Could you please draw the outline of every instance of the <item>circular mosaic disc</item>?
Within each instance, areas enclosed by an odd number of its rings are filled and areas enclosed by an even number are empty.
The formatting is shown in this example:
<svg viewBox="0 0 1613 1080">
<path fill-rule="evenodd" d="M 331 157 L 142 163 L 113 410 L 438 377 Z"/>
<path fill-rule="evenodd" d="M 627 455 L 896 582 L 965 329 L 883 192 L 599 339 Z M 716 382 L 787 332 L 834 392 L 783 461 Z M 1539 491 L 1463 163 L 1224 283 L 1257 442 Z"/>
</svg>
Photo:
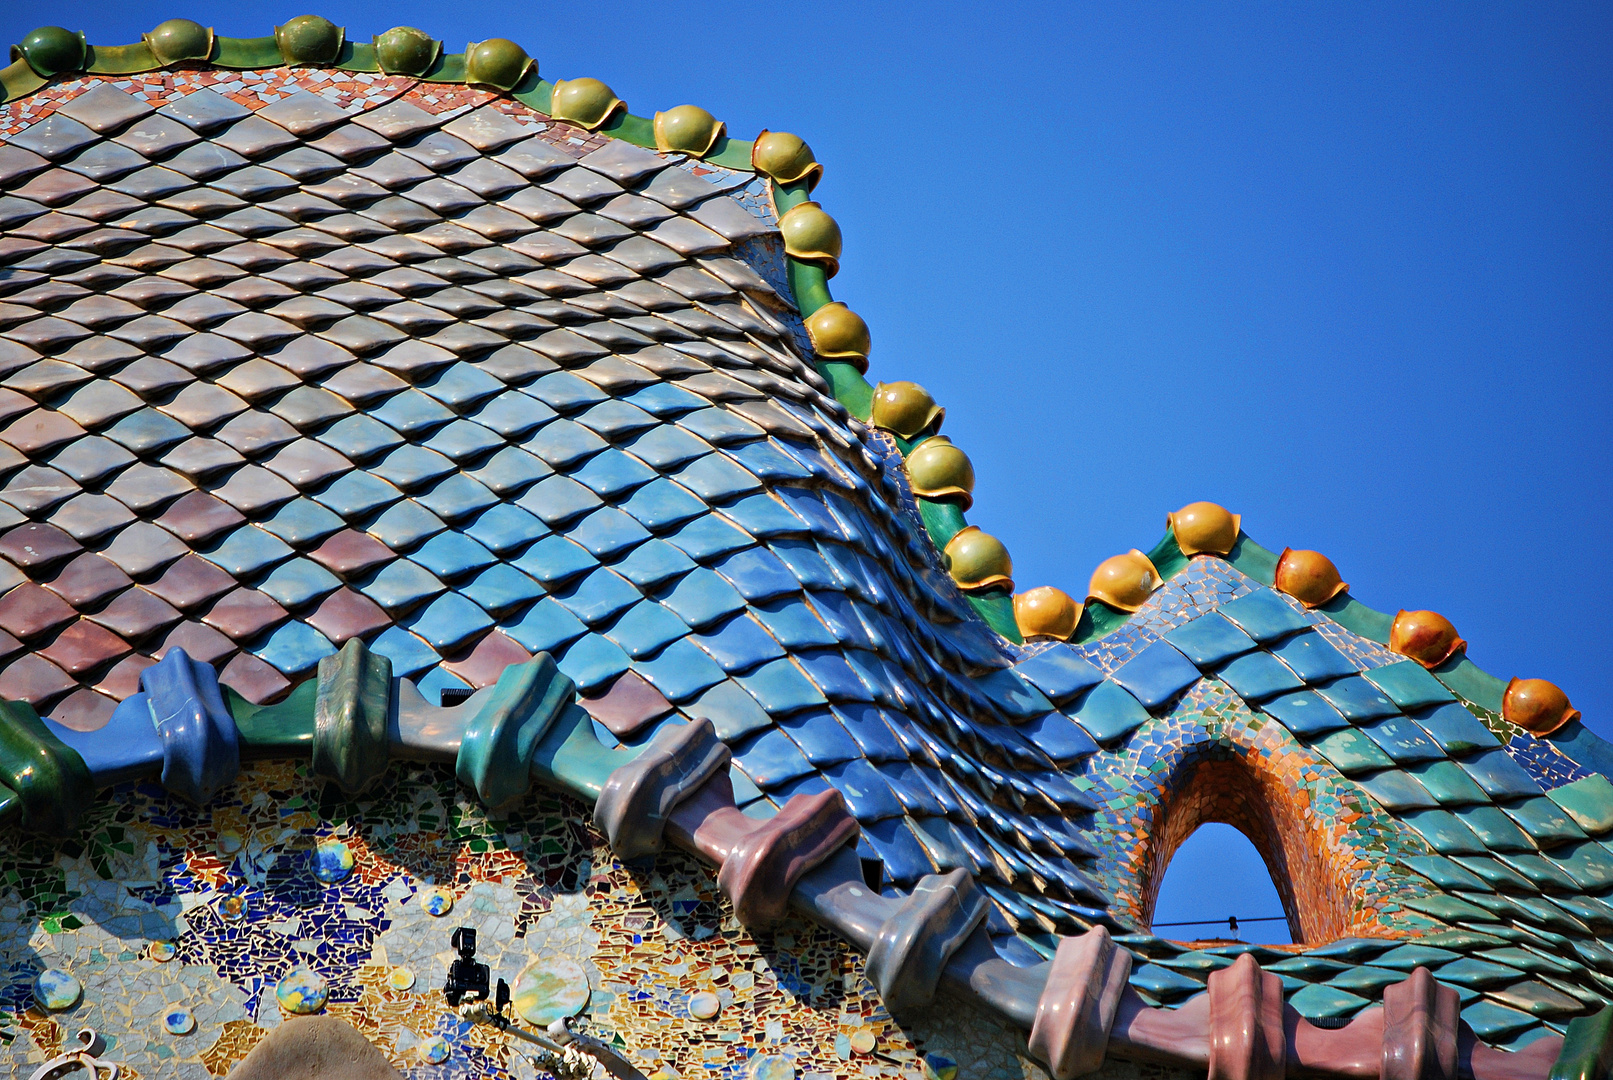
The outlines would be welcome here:
<svg viewBox="0 0 1613 1080">
<path fill-rule="evenodd" d="M 35 978 L 33 988 L 34 995 L 39 1004 L 48 1010 L 57 1011 L 68 1009 L 78 1002 L 82 993 L 82 986 L 79 980 L 68 971 L 53 968 L 42 971 Z"/>
<path fill-rule="evenodd" d="M 718 994 L 708 991 L 703 991 L 692 995 L 689 1000 L 688 1007 L 691 1016 L 697 1019 L 706 1020 L 714 1018 L 719 1012 L 721 1008 L 721 1002 Z"/>
<path fill-rule="evenodd" d="M 243 845 L 243 840 L 239 833 L 232 830 L 224 830 L 219 833 L 218 840 L 218 850 L 224 854 L 229 855 L 240 851 Z"/>
<path fill-rule="evenodd" d="M 423 1060 L 430 1064 L 439 1064 L 447 1060 L 450 1055 L 450 1047 L 447 1041 L 441 1036 L 433 1036 L 420 1045 L 420 1054 Z"/>
<path fill-rule="evenodd" d="M 415 985 L 416 979 L 415 973 L 410 968 L 403 966 L 396 966 L 391 969 L 388 978 L 389 985 L 394 989 L 401 991 L 408 991 Z"/>
<path fill-rule="evenodd" d="M 870 1054 L 876 1046 L 876 1038 L 874 1032 L 868 1028 L 860 1028 L 850 1034 L 849 1041 L 851 1049 L 858 1054 Z"/>
<path fill-rule="evenodd" d="M 447 915 L 452 910 L 454 903 L 454 897 L 450 890 L 441 886 L 431 886 L 421 891 L 420 900 L 422 906 L 427 913 L 433 916 L 439 917 Z"/>
<path fill-rule="evenodd" d="M 174 958 L 177 952 L 177 947 L 174 942 L 166 941 L 154 941 L 148 946 L 147 953 L 150 959 L 159 962 L 166 962 Z"/>
<path fill-rule="evenodd" d="M 295 1014 L 312 1014 L 322 1010 L 328 998 L 328 985 L 323 977 L 305 967 L 291 969 L 279 982 L 274 993 L 283 1011 Z"/>
<path fill-rule="evenodd" d="M 196 1021 L 192 1012 L 188 1009 L 176 1006 L 165 1011 L 163 1018 L 163 1026 L 172 1035 L 185 1035 L 190 1033 L 196 1028 Z"/>
<path fill-rule="evenodd" d="M 574 1015 L 588 1003 L 590 992 L 586 974 L 575 961 L 562 957 L 538 961 L 527 967 L 518 977 L 513 989 L 513 1002 L 516 1012 L 529 1022 L 545 1028 L 556 1020 Z"/>
<path fill-rule="evenodd" d="M 750 1070 L 751 1080 L 795 1080 L 797 1074 L 793 1063 L 789 1058 L 773 1055 L 763 1055 L 755 1058 Z"/>
<path fill-rule="evenodd" d="M 224 898 L 219 905 L 220 916 L 229 921 L 239 921 L 245 917 L 247 909 L 246 898 L 236 895 L 232 895 Z"/>
<path fill-rule="evenodd" d="M 330 883 L 340 882 L 350 875 L 354 866 L 354 857 L 348 845 L 339 841 L 326 841 L 317 846 L 315 852 L 315 875 L 321 882 Z"/>
</svg>

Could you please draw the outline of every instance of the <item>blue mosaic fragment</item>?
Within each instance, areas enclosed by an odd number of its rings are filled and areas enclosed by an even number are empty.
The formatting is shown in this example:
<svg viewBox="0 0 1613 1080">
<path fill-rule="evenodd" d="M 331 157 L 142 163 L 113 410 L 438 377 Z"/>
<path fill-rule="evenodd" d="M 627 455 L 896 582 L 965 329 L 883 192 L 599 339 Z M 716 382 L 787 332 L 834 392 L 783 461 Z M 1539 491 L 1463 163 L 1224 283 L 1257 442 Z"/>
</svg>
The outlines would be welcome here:
<svg viewBox="0 0 1613 1080">
<path fill-rule="evenodd" d="M 1368 720 L 1397 715 L 1399 711 L 1385 695 L 1359 675 L 1352 675 L 1315 687 L 1316 691 L 1325 698 L 1348 719 L 1357 723 Z"/>
<path fill-rule="evenodd" d="M 1410 764 L 1442 759 L 1446 756 L 1409 717 L 1396 716 L 1361 724 L 1359 729 L 1376 743 L 1398 764 Z"/>
<path fill-rule="evenodd" d="M 402 445 L 405 440 L 392 429 L 371 416 L 359 413 L 347 417 L 332 425 L 317 437 L 319 441 L 335 449 L 350 460 L 360 463 Z"/>
<path fill-rule="evenodd" d="M 1027 721 L 1018 731 L 1056 763 L 1065 764 L 1096 752 L 1099 746 L 1087 732 L 1067 717 L 1057 712 L 1050 712 L 1043 716 Z"/>
<path fill-rule="evenodd" d="M 711 513 L 687 523 L 667 538 L 672 543 L 683 550 L 697 562 L 704 563 L 736 550 L 754 545 L 754 539 L 718 515 Z"/>
<path fill-rule="evenodd" d="M 488 453 L 506 445 L 504 439 L 480 424 L 462 418 L 454 420 L 434 433 L 424 445 L 456 462 L 464 462 Z"/>
<path fill-rule="evenodd" d="M 456 471 L 457 467 L 448 458 L 424 447 L 410 444 L 400 447 L 389 454 L 379 463 L 371 467 L 370 471 L 392 483 L 405 492 L 416 490 Z"/>
<path fill-rule="evenodd" d="M 1313 630 L 1295 634 L 1279 644 L 1270 647 L 1270 651 L 1306 683 L 1315 683 L 1356 673 L 1357 667 L 1318 632 Z"/>
<path fill-rule="evenodd" d="M 1501 749 L 1492 749 L 1460 760 L 1458 764 L 1493 798 L 1504 799 L 1543 795 L 1541 788 L 1511 756 Z"/>
<path fill-rule="evenodd" d="M 764 547 L 754 547 L 736 552 L 712 564 L 713 569 L 734 585 L 740 594 L 752 602 L 764 601 L 800 591 L 800 583 L 778 557 Z"/>
<path fill-rule="evenodd" d="M 650 538 L 650 534 L 635 520 L 616 508 L 607 506 L 595 511 L 573 526 L 567 535 L 569 539 L 583 547 L 598 559 L 609 559 L 624 553 L 632 547 Z"/>
<path fill-rule="evenodd" d="M 309 499 L 298 497 L 281 506 L 258 526 L 285 541 L 294 547 L 309 547 L 343 528 L 345 522 L 330 510 Z"/>
<path fill-rule="evenodd" d="M 417 604 L 423 600 L 442 592 L 446 588 L 441 581 L 422 567 L 406 559 L 398 559 L 375 573 L 368 582 L 358 586 L 360 592 L 394 615 Z"/>
<path fill-rule="evenodd" d="M 1406 660 L 1363 672 L 1363 676 L 1385 693 L 1400 709 L 1411 710 L 1456 701 L 1456 696 L 1417 662 Z"/>
<path fill-rule="evenodd" d="M 852 669 L 842 654 L 834 650 L 816 650 L 795 653 L 795 659 L 828 700 L 838 703 L 872 703 L 873 698 L 868 688 Z"/>
<path fill-rule="evenodd" d="M 882 711 L 874 706 L 856 704 L 847 704 L 834 707 L 833 711 L 844 728 L 869 760 L 878 762 L 907 760 L 908 753 L 896 736 Z"/>
<path fill-rule="evenodd" d="M 557 416 L 552 409 L 528 395 L 511 390 L 507 390 L 482 406 L 474 415 L 475 420 L 483 426 L 509 439 L 518 439 Z"/>
<path fill-rule="evenodd" d="M 448 592 L 432 601 L 422 610 L 406 620 L 404 625 L 440 652 L 448 652 L 485 632 L 494 625 L 494 620 L 475 604 L 458 593 Z"/>
<path fill-rule="evenodd" d="M 597 634 L 589 634 L 569 647 L 559 662 L 559 669 L 574 682 L 579 690 L 589 691 L 605 684 L 630 668 L 629 659 L 616 644 Z"/>
<path fill-rule="evenodd" d="M 672 642 L 684 637 L 691 631 L 687 625 L 662 604 L 647 600 L 628 609 L 606 633 L 636 661 L 655 654 Z"/>
<path fill-rule="evenodd" d="M 673 425 L 665 425 L 654 429 L 626 444 L 626 448 L 635 456 L 659 470 L 669 470 L 699 457 L 713 452 L 713 447 L 695 434 Z"/>
<path fill-rule="evenodd" d="M 636 491 L 620 507 L 651 530 L 659 532 L 692 520 L 707 512 L 708 507 L 691 493 L 668 479 L 657 479 Z"/>
<path fill-rule="evenodd" d="M 553 597 L 590 626 L 601 623 L 616 616 L 641 600 L 641 594 L 627 581 L 607 568 L 600 567 L 577 581 L 553 590 Z"/>
<path fill-rule="evenodd" d="M 657 479 L 657 474 L 638 459 L 618 449 L 610 448 L 592 458 L 586 464 L 569 475 L 605 499 L 615 499 L 627 492 Z"/>
<path fill-rule="evenodd" d="M 660 601 L 692 627 L 703 629 L 721 620 L 745 610 L 745 602 L 732 585 L 712 571 L 701 567 L 680 578 L 671 589 L 660 597 Z"/>
<path fill-rule="evenodd" d="M 1148 713 L 1137 699 L 1113 681 L 1105 680 L 1087 692 L 1067 713 L 1100 743 L 1117 739 L 1134 730 L 1149 719 Z"/>
<path fill-rule="evenodd" d="M 1098 669 L 1062 644 L 1057 644 L 1034 656 L 1017 664 L 1014 670 L 1042 691 L 1056 705 L 1065 703 L 1083 691 L 1102 681 L 1103 675 Z"/>
<path fill-rule="evenodd" d="M 411 388 L 392 397 L 382 404 L 369 409 L 369 414 L 389 427 L 408 437 L 417 436 L 449 422 L 455 418 L 455 414 L 433 399 Z"/>
<path fill-rule="evenodd" d="M 247 578 L 292 556 L 294 551 L 279 539 L 254 526 L 246 525 L 237 529 L 211 548 L 201 550 L 200 554 L 236 578 Z"/>
<path fill-rule="evenodd" d="M 313 498 L 345 519 L 362 517 L 400 500 L 404 497 L 400 490 L 382 478 L 366 471 L 355 470 L 346 473 Z"/>
<path fill-rule="evenodd" d="M 1218 610 L 1219 614 L 1230 620 L 1257 642 L 1263 644 L 1305 628 L 1309 625 L 1301 613 L 1286 600 L 1271 589 L 1262 588 L 1224 604 Z"/>
<path fill-rule="evenodd" d="M 446 521 L 453 522 L 478 513 L 498 503 L 498 497 L 482 484 L 463 473 L 456 473 L 447 477 L 435 485 L 428 491 L 415 495 L 416 500 Z"/>
<path fill-rule="evenodd" d="M 536 481 L 554 474 L 553 470 L 539 458 L 515 447 L 508 447 L 495 454 L 482 466 L 467 473 L 501 496 L 513 497 Z"/>
<path fill-rule="evenodd" d="M 636 548 L 624 559 L 614 565 L 614 569 L 636 585 L 647 591 L 661 586 L 667 582 L 693 569 L 696 565 L 685 554 L 664 541 L 653 539 Z"/>
<path fill-rule="evenodd" d="M 394 551 L 406 551 L 430 537 L 445 530 L 447 526 L 441 519 L 414 500 L 406 500 L 389 507 L 365 530 Z"/>
<path fill-rule="evenodd" d="M 1161 708 L 1201 677 L 1198 669 L 1179 651 L 1162 639 L 1153 643 L 1116 669 L 1110 677 L 1149 710 Z"/>
<path fill-rule="evenodd" d="M 311 671 L 321 658 L 336 651 L 330 641 L 312 627 L 294 620 L 281 624 L 261 647 L 251 650 L 253 654 L 288 676 L 299 675 Z"/>
<path fill-rule="evenodd" d="M 720 503 L 762 490 L 762 484 L 754 475 L 724 454 L 711 454 L 698 459 L 684 467 L 675 475 L 678 481 L 708 502 Z"/>
<path fill-rule="evenodd" d="M 613 398 L 589 409 L 577 417 L 578 422 L 610 440 L 615 441 L 657 425 L 661 422 L 646 411 L 624 401 Z"/>
<path fill-rule="evenodd" d="M 523 444 L 524 448 L 535 454 L 557 469 L 568 469 L 606 448 L 607 444 L 597 435 L 572 421 L 562 418 L 551 422 L 530 435 Z"/>
<path fill-rule="evenodd" d="M 472 523 L 464 528 L 464 532 L 498 555 L 505 555 L 518 550 L 549 533 L 548 528 L 533 515 L 511 504 L 499 503 L 483 513 Z"/>
<path fill-rule="evenodd" d="M 516 501 L 516 505 L 534 514 L 551 527 L 556 527 L 602 505 L 602 501 L 584 486 L 567 476 L 555 475 L 537 483 Z"/>
<path fill-rule="evenodd" d="M 763 731 L 734 749 L 734 762 L 763 792 L 815 771 L 814 765 L 810 763 L 793 741 L 781 730 L 776 727 Z"/>
<path fill-rule="evenodd" d="M 587 627 L 569 611 L 550 597 L 546 597 L 525 611 L 517 621 L 504 623 L 501 627 L 506 634 L 533 654 L 542 652 L 557 653 L 566 645 L 587 633 Z"/>
<path fill-rule="evenodd" d="M 1451 703 L 1412 714 L 1419 724 L 1450 756 L 1457 757 L 1476 750 L 1500 746 L 1500 742 L 1472 713 L 1458 703 Z"/>
<path fill-rule="evenodd" d="M 563 536 L 552 535 L 537 542 L 512 563 L 515 567 L 547 586 L 554 586 L 598 566 L 598 561 L 580 546 Z"/>
<path fill-rule="evenodd" d="M 694 719 L 710 719 L 719 737 L 730 742 L 752 732 L 771 726 L 774 722 L 767 712 L 738 684 L 730 680 L 724 680 L 702 693 L 691 703 L 684 707 L 684 712 Z M 684 643 L 676 643 L 668 648 L 668 654 Z"/>
<path fill-rule="evenodd" d="M 495 563 L 480 574 L 460 591 L 481 608 L 497 616 L 520 608 L 544 596 L 544 590 L 528 576 L 506 563 Z"/>
<path fill-rule="evenodd" d="M 436 535 L 410 557 L 443 580 L 448 581 L 486 568 L 497 562 L 496 557 L 484 547 L 463 533 L 449 531 Z"/>
<path fill-rule="evenodd" d="M 844 795 L 852 815 L 864 824 L 902 815 L 904 810 L 887 783 L 877 770 L 865 760 L 857 759 L 822 770 L 828 781 Z"/>
<path fill-rule="evenodd" d="M 661 418 L 671 418 L 706 407 L 709 402 L 671 383 L 665 382 L 656 382 L 642 388 L 627 396 L 625 400 Z"/>
<path fill-rule="evenodd" d="M 1232 687 L 1245 700 L 1255 702 L 1305 688 L 1302 680 L 1265 650 L 1258 650 L 1233 659 L 1218 670 L 1216 675 Z"/>
<path fill-rule="evenodd" d="M 747 615 L 739 615 L 707 631 L 693 635 L 689 639 L 713 657 L 725 672 L 731 673 L 750 670 L 767 661 L 782 657 L 785 653 L 757 622 Z"/>
<path fill-rule="evenodd" d="M 807 535 L 810 531 L 806 523 L 773 496 L 766 492 L 744 497 L 731 505 L 723 507 L 723 514 L 735 522 L 752 535 L 762 539 L 778 537 Z"/>
<path fill-rule="evenodd" d="M 341 587 L 341 581 L 322 566 L 306 558 L 298 558 L 278 565 L 257 588 L 288 609 L 294 610 Z"/>
<path fill-rule="evenodd" d="M 1348 721 L 1326 700 L 1313 692 L 1306 690 L 1280 696 L 1262 704 L 1260 709 L 1280 721 L 1290 732 L 1298 735 L 1314 735 L 1348 726 Z"/>
<path fill-rule="evenodd" d="M 725 680 L 726 676 L 710 657 L 685 638 L 670 643 L 660 655 L 652 660 L 636 662 L 633 669 L 645 678 L 670 701 L 680 703 Z"/>
</svg>

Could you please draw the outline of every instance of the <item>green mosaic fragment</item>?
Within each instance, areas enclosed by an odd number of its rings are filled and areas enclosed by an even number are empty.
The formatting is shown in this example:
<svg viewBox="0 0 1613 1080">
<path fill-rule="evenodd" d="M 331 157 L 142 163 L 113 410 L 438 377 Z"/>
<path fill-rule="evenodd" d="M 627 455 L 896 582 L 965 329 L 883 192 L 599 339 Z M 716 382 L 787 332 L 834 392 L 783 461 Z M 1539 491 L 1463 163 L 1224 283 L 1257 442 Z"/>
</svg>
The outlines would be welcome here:
<svg viewBox="0 0 1613 1080">
<path fill-rule="evenodd" d="M 1480 787 L 1453 761 L 1441 760 L 1407 766 L 1406 771 L 1417 778 L 1426 790 L 1440 803 L 1446 805 L 1468 805 L 1488 802 L 1488 798 Z"/>
<path fill-rule="evenodd" d="M 1599 772 L 1547 792 L 1547 797 L 1565 810 L 1582 829 L 1593 836 L 1600 836 L 1613 829 L 1613 782 Z"/>
<path fill-rule="evenodd" d="M 1313 742 L 1312 747 L 1343 773 L 1347 775 L 1391 767 L 1395 764 L 1377 745 L 1356 729 L 1346 729 L 1331 733 Z"/>
</svg>

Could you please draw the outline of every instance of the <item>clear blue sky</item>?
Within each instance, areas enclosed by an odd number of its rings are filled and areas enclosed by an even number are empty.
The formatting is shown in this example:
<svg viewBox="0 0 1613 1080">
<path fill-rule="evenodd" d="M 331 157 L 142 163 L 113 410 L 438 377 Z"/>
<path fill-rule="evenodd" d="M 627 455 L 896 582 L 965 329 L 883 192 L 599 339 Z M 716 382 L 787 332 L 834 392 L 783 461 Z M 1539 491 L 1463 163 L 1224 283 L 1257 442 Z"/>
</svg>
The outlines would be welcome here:
<svg viewBox="0 0 1613 1080">
<path fill-rule="evenodd" d="M 979 479 L 972 520 L 1008 543 L 1020 587 L 1054 583 L 1079 596 L 1101 558 L 1158 539 L 1166 512 L 1197 498 L 1225 503 L 1266 547 L 1314 547 L 1335 559 L 1358 599 L 1384 610 L 1430 607 L 1451 617 L 1488 671 L 1556 680 L 1604 736 L 1613 737 L 1613 673 L 1599 605 L 1613 523 L 1609 505 L 1613 262 L 1613 9 L 1604 4 L 1013 4 L 437 3 L 342 0 L 313 8 L 365 39 L 397 23 L 417 25 L 460 49 L 467 40 L 506 35 L 526 45 L 548 77 L 600 76 L 641 115 L 689 101 L 709 108 L 743 138 L 763 127 L 802 134 L 827 167 L 817 196 L 844 227 L 847 251 L 833 290 L 869 320 L 875 338 L 872 378 L 919 380 L 948 408 L 946 431 L 972 455 Z M 234 36 L 256 36 L 308 7 L 275 3 L 13 3 L 0 9 L 0 39 L 13 42 L 38 22 L 63 22 L 102 43 L 123 43 L 166 17 L 189 16 Z M 1242 894 L 1238 875 L 1192 892 L 1216 897 L 1211 913 L 1267 914 L 1275 896 Z"/>
</svg>

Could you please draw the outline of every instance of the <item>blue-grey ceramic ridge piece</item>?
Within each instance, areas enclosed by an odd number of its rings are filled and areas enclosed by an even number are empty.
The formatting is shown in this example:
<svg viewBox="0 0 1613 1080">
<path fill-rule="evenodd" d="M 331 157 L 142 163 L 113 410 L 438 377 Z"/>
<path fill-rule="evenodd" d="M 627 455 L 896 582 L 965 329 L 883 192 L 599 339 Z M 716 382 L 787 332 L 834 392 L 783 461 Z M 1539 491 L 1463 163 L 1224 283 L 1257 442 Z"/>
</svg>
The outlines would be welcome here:
<svg viewBox="0 0 1613 1080">
<path fill-rule="evenodd" d="M 217 791 L 236 777 L 240 763 L 239 737 L 235 721 L 225 705 L 214 667 L 191 660 L 182 648 L 171 649 L 163 660 L 142 672 L 140 682 L 147 697 L 152 721 L 164 746 L 161 780 L 165 788 L 199 804 L 207 803 Z"/>
<path fill-rule="evenodd" d="M 61 741 L 80 755 L 98 788 L 142 778 L 159 772 L 164 762 L 164 743 L 156 728 L 147 693 L 136 693 L 120 703 L 104 727 L 88 732 L 72 729 L 47 718 L 44 723 Z"/>
<path fill-rule="evenodd" d="M 621 859 L 631 859 L 661 851 L 666 820 L 673 810 L 727 765 L 731 757 L 730 749 L 718 739 L 711 721 L 703 719 L 688 724 L 663 724 L 635 760 L 612 771 L 595 804 L 594 820 Z"/>
<path fill-rule="evenodd" d="M 530 662 L 508 666 L 481 707 L 465 724 L 456 761 L 456 773 L 460 781 L 475 791 L 484 804 L 497 809 L 522 795 L 530 788 L 532 755 L 538 743 L 562 710 L 573 701 L 576 688 L 545 653 Z"/>
<path fill-rule="evenodd" d="M 986 916 L 987 901 L 967 871 L 957 868 L 944 875 L 926 875 L 881 926 L 867 956 L 867 974 L 890 1010 L 898 1015 L 931 1002 L 947 962 Z"/>
</svg>

